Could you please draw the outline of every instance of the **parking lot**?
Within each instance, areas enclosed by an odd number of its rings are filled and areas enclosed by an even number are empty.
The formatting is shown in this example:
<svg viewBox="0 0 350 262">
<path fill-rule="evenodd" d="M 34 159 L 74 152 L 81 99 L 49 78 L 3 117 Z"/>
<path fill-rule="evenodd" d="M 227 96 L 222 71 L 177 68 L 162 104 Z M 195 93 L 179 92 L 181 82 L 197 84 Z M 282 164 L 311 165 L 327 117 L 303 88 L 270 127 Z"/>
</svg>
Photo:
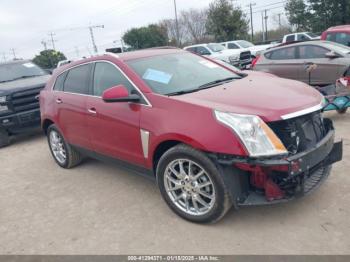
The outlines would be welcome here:
<svg viewBox="0 0 350 262">
<path fill-rule="evenodd" d="M 245 208 L 238 211 L 232 210 L 221 222 L 211 225 L 200 225 L 187 222 L 176 216 L 165 204 L 153 181 L 132 174 L 115 166 L 89 159 L 83 164 L 71 170 L 65 170 L 58 167 L 50 154 L 45 137 L 40 134 L 17 138 L 11 146 L 0 150 L 1 169 L 0 174 L 0 253 L 5 254 L 170 254 L 325 254 L 349 254 L 350 246 L 350 159 L 350 113 L 342 115 L 332 112 L 325 114 L 334 120 L 338 138 L 344 138 L 344 160 L 334 166 L 332 174 L 323 186 L 309 197 L 285 204 L 273 206 Z"/>
</svg>

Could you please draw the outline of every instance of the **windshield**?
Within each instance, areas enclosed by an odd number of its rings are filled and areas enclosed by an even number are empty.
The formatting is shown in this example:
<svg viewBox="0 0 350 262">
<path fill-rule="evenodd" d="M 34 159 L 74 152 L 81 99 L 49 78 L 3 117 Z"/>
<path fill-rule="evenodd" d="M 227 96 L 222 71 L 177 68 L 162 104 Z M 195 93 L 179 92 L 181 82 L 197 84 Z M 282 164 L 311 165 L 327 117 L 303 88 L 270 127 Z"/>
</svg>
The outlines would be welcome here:
<svg viewBox="0 0 350 262">
<path fill-rule="evenodd" d="M 217 64 L 195 55 L 188 53 L 176 54 L 172 54 L 157 56 L 141 59 L 129 61 L 127 63 L 148 85 L 155 93 L 167 95 L 167 94 L 191 90 L 198 88 L 201 86 L 214 81 L 230 78 L 240 78 L 240 76 L 233 72 Z"/>
<path fill-rule="evenodd" d="M 311 32 L 309 32 L 305 34 L 312 38 L 316 38 L 320 36 L 318 35 L 317 35 Z"/>
<path fill-rule="evenodd" d="M 253 44 L 249 42 L 244 40 L 241 40 L 236 42 L 243 48 L 247 48 L 255 46 Z"/>
<path fill-rule="evenodd" d="M 36 65 L 31 62 L 27 61 L 22 61 L 24 62 L 19 62 L 4 64 L 0 64 L 0 82 L 5 82 L 12 81 L 17 79 L 29 77 L 36 76 L 46 75 L 47 73 Z"/>
<path fill-rule="evenodd" d="M 210 47 L 208 48 L 214 52 L 219 52 L 227 48 L 225 48 L 225 47 L 219 44 L 209 44 L 206 46 Z"/>
</svg>

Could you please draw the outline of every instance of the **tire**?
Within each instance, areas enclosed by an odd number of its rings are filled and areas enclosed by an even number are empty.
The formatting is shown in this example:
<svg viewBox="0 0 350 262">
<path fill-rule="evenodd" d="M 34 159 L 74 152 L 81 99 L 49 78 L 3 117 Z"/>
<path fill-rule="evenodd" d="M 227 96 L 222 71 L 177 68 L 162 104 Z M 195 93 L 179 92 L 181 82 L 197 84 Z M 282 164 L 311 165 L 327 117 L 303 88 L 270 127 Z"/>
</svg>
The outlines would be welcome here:
<svg viewBox="0 0 350 262">
<path fill-rule="evenodd" d="M 0 148 L 8 146 L 10 143 L 10 137 L 8 133 L 6 132 L 8 131 L 2 130 L 0 128 Z"/>
<path fill-rule="evenodd" d="M 339 109 L 336 111 L 340 114 L 345 114 L 347 112 L 348 108 L 342 108 L 344 109 Z"/>
<path fill-rule="evenodd" d="M 83 156 L 71 146 L 66 142 L 62 134 L 57 127 L 53 124 L 54 125 L 49 126 L 47 130 L 47 137 L 50 150 L 53 157 L 56 162 L 59 166 L 63 168 L 68 169 L 72 168 L 80 164 L 83 159 Z M 55 144 L 54 139 L 55 135 L 58 140 L 58 143 L 56 139 L 56 145 L 53 144 Z"/>
<path fill-rule="evenodd" d="M 202 152 L 183 144 L 180 144 L 170 149 L 162 155 L 158 163 L 156 172 L 158 185 L 163 198 L 170 208 L 178 215 L 183 218 L 192 222 L 201 223 L 213 223 L 221 219 L 232 206 L 232 201 L 229 195 L 228 190 L 223 178 L 215 164 Z M 183 171 L 181 174 L 180 165 Z"/>
</svg>

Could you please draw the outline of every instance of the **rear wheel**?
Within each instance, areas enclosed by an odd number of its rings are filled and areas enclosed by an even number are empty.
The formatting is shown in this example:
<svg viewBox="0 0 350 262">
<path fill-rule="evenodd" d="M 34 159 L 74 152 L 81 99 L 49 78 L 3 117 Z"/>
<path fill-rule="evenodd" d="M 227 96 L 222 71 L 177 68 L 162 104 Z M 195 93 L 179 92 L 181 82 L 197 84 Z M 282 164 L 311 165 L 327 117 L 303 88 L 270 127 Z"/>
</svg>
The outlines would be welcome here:
<svg viewBox="0 0 350 262">
<path fill-rule="evenodd" d="M 345 114 L 347 112 L 348 108 L 342 108 L 344 109 L 339 109 L 336 111 L 340 114 Z"/>
<path fill-rule="evenodd" d="M 204 223 L 211 223 L 217 221 L 225 215 L 232 205 L 232 202 L 229 196 L 227 188 L 219 171 L 211 160 L 205 154 L 186 145 L 177 145 L 169 150 L 160 158 L 157 169 L 157 182 L 163 197 L 168 205 L 175 213 L 184 218 L 193 222 Z"/>
<path fill-rule="evenodd" d="M 7 131 L 3 130 L 0 129 L 0 148 L 4 147 L 10 144 L 10 137 Z"/>
<path fill-rule="evenodd" d="M 83 158 L 82 155 L 66 142 L 63 136 L 56 126 L 52 125 L 48 128 L 47 133 L 48 141 L 50 149 L 51 152 L 57 164 L 62 167 L 68 169 L 80 164 Z"/>
</svg>

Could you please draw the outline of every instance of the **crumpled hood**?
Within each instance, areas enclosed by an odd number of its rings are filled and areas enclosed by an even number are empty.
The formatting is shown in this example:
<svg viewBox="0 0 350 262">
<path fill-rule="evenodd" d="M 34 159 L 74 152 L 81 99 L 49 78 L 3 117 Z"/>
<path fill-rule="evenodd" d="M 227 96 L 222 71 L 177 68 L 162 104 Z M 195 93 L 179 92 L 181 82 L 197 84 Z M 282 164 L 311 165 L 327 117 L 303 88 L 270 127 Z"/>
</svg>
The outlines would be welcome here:
<svg viewBox="0 0 350 262">
<path fill-rule="evenodd" d="M 20 79 L 13 81 L 8 82 L 0 83 L 0 95 L 7 95 L 7 94 L 22 90 L 34 88 L 39 87 L 44 87 L 47 81 L 50 79 L 51 75 L 42 75 L 44 76 L 39 76 L 35 77 Z"/>
<path fill-rule="evenodd" d="M 247 77 L 215 87 L 188 94 L 178 96 L 174 96 L 175 99 L 222 111 L 240 114 L 258 115 L 266 122 L 281 120 L 281 116 L 297 112 L 318 105 L 322 102 L 322 95 L 315 89 L 301 82 L 297 81 L 280 78 L 267 74 L 255 72 L 250 72 Z"/>
</svg>

